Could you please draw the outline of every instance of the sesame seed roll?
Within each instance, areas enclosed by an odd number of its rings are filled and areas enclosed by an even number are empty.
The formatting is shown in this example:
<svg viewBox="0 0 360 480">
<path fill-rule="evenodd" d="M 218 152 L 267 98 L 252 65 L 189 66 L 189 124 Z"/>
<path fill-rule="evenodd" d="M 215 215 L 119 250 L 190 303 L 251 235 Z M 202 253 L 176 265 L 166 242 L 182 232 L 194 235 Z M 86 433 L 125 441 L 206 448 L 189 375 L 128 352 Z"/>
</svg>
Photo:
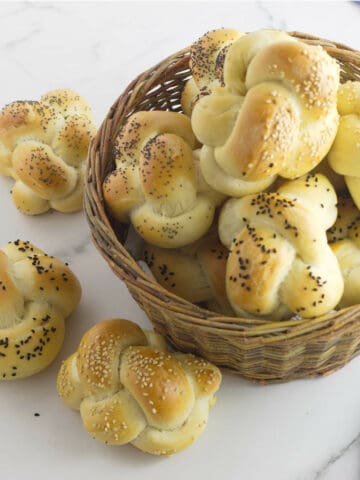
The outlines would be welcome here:
<svg viewBox="0 0 360 480">
<path fill-rule="evenodd" d="M 231 196 L 238 197 L 264 190 L 274 181 L 277 175 L 290 179 L 296 178 L 310 171 L 326 156 L 335 137 L 338 124 L 338 115 L 336 105 L 336 96 L 339 83 L 339 68 L 335 60 L 330 57 L 322 47 L 305 44 L 284 32 L 268 30 L 261 30 L 240 37 L 231 44 L 226 52 L 223 67 L 223 85 L 213 87 L 209 95 L 202 96 L 194 106 L 191 117 L 193 130 L 199 141 L 204 144 L 201 153 L 201 168 L 204 178 L 214 189 Z"/>
<path fill-rule="evenodd" d="M 100 322 L 91 328 L 82 338 L 78 350 L 63 363 L 58 375 L 58 392 L 63 401 L 72 408 L 79 410 L 85 430 L 94 438 L 107 444 L 118 445 L 129 443 L 146 452 L 158 455 L 171 455 L 189 446 L 202 432 L 207 424 L 209 408 L 214 402 L 214 394 L 218 390 L 221 380 L 220 370 L 208 362 L 191 354 L 171 353 L 167 351 L 163 338 L 153 332 L 145 332 L 133 322 L 121 319 L 113 319 Z"/>
</svg>

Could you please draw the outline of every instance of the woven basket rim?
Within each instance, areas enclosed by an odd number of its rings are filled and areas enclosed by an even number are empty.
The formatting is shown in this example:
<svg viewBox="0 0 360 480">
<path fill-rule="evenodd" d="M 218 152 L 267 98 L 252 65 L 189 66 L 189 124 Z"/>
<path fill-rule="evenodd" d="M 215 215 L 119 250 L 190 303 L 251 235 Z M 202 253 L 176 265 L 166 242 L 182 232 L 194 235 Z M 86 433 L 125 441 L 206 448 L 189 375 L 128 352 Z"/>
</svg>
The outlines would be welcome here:
<svg viewBox="0 0 360 480">
<path fill-rule="evenodd" d="M 349 329 L 358 316 L 360 322 L 360 304 L 356 305 L 318 317 L 298 320 L 291 319 L 279 321 L 224 316 L 196 305 L 168 291 L 158 283 L 140 267 L 138 263 L 126 249 L 115 232 L 115 222 L 108 214 L 103 200 L 101 185 L 94 185 L 94 173 L 97 167 L 97 158 L 99 147 L 106 136 L 106 131 L 112 126 L 118 105 L 130 95 L 135 95 L 146 83 L 150 86 L 154 73 L 165 66 L 170 78 L 171 66 L 188 60 L 190 47 L 187 47 L 167 57 L 137 76 L 114 102 L 91 143 L 86 169 L 84 201 L 86 216 L 92 232 L 92 237 L 94 244 L 113 270 L 119 275 L 118 267 L 111 254 L 115 250 L 117 255 L 122 256 L 124 261 L 127 265 L 126 271 L 122 269 L 121 278 L 125 283 L 138 288 L 148 300 L 170 311 L 176 312 L 185 321 L 200 325 L 206 320 L 211 320 L 211 327 L 206 323 L 206 329 L 212 329 L 219 335 L 222 331 L 235 336 L 244 336 L 250 342 L 254 339 L 264 338 L 264 342 L 280 341 L 282 335 L 287 338 L 313 335 L 316 339 L 347 324 Z M 360 52 L 344 44 L 297 31 L 286 32 L 310 44 L 323 46 L 330 55 L 345 58 L 350 62 L 355 62 L 360 73 Z M 96 234 L 108 243 L 108 249 L 100 248 Z M 92 212 L 95 203 L 98 210 L 98 217 L 94 216 Z M 114 135 L 118 132 L 119 125 L 114 130 Z M 109 147 L 105 156 L 109 159 Z"/>
</svg>

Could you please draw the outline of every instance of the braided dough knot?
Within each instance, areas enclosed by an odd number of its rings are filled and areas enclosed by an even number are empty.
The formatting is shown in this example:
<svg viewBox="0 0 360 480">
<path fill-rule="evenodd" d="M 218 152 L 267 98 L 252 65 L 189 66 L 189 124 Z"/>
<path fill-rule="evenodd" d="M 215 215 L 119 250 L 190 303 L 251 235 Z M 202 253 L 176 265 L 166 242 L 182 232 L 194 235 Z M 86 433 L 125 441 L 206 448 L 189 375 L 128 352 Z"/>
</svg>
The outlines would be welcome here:
<svg viewBox="0 0 360 480">
<path fill-rule="evenodd" d="M 327 313 L 337 305 L 343 293 L 343 280 L 336 257 L 327 243 L 326 231 L 336 220 L 336 195 L 329 181 L 323 175 L 309 175 L 284 184 L 274 193 L 261 193 L 228 201 L 223 208 L 219 221 L 219 232 L 222 242 L 231 249 L 227 263 L 226 284 L 228 298 L 234 310 L 241 315 L 244 311 L 253 315 L 273 319 L 289 318 L 293 313 L 307 318 Z"/>
<path fill-rule="evenodd" d="M 63 400 L 71 407 L 80 410 L 85 430 L 98 440 L 115 445 L 131 443 L 143 451 L 155 454 L 172 454 L 188 446 L 203 430 L 207 423 L 209 407 L 213 401 L 221 380 L 221 375 L 217 367 L 193 355 L 167 352 L 163 338 L 152 332 L 144 332 L 134 323 L 126 320 L 114 319 L 98 323 L 85 334 L 80 343 L 78 350 L 64 362 L 58 376 L 58 391 Z"/>
<path fill-rule="evenodd" d="M 264 190 L 278 174 L 286 178 L 296 178 L 310 171 L 325 157 L 335 137 L 338 121 L 336 94 L 339 82 L 339 66 L 321 47 L 308 45 L 282 32 L 262 30 L 241 37 L 231 44 L 225 55 L 223 74 L 223 86 L 213 87 L 210 94 L 199 99 L 192 112 L 192 124 L 195 135 L 204 145 L 201 152 L 201 169 L 205 179 L 214 189 L 229 195 L 238 197 Z"/>
<path fill-rule="evenodd" d="M 43 213 L 51 208 L 63 212 L 71 212 L 82 209 L 83 180 L 86 160 L 90 140 L 95 132 L 90 108 L 86 101 L 76 93 L 69 90 L 55 90 L 43 95 L 39 101 L 18 101 L 5 106 L 0 113 L 0 174 L 11 176 L 16 180 L 12 193 L 16 207 L 24 213 L 33 215 Z"/>
<path fill-rule="evenodd" d="M 103 188 L 105 201 L 113 215 L 121 221 L 131 221 L 137 232 L 149 243 L 166 248 L 179 247 L 197 240 L 208 230 L 212 222 L 216 205 L 224 198 L 212 190 L 200 177 L 197 165 L 198 161 L 194 150 L 196 141 L 191 129 L 190 119 L 179 113 L 163 111 L 141 111 L 132 115 L 120 131 L 114 145 L 114 155 L 117 168 L 105 180 Z"/>
<path fill-rule="evenodd" d="M 69 268 L 59 260 L 46 254 L 28 242 L 16 241 L 8 244 L 0 250 L 0 380 L 8 380 L 25 377 L 35 374 L 47 366 L 56 356 L 62 346 L 65 328 L 64 321 L 72 312 L 80 301 L 81 289 L 78 281 Z"/>
</svg>

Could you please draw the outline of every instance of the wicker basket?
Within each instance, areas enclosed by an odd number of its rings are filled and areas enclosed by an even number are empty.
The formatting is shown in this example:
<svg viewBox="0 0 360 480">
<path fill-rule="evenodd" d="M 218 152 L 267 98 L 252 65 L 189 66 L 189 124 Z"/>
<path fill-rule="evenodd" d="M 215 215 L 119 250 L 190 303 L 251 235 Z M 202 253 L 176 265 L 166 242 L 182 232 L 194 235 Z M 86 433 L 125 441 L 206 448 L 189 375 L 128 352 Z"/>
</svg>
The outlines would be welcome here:
<svg viewBox="0 0 360 480">
<path fill-rule="evenodd" d="M 113 105 L 92 143 L 89 158 L 85 191 L 85 208 L 95 244 L 116 275 L 125 282 L 131 294 L 148 316 L 157 331 L 164 335 L 177 348 L 184 351 L 197 353 L 227 370 L 252 380 L 263 382 L 285 381 L 297 378 L 328 374 L 343 366 L 360 352 L 360 304 L 316 319 L 274 322 L 224 317 L 196 306 L 168 292 L 144 273 L 123 245 L 129 227 L 110 218 L 104 206 L 102 191 L 104 177 L 115 167 L 111 155 L 113 141 L 125 119 L 135 111 L 156 109 L 180 111 L 180 95 L 185 82 L 189 77 L 189 48 L 169 57 L 137 77 L 126 89 Z M 360 53 L 343 45 L 296 32 L 290 34 L 308 43 L 321 45 L 340 63 L 342 81 L 360 79 Z"/>
</svg>

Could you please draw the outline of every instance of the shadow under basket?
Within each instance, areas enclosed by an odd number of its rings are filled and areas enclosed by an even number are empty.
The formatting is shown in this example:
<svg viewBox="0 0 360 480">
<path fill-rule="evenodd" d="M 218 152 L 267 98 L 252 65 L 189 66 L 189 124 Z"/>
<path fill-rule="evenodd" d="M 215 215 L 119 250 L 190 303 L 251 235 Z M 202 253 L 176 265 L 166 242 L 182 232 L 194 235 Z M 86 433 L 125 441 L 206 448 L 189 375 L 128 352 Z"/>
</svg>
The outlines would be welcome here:
<svg viewBox="0 0 360 480">
<path fill-rule="evenodd" d="M 115 102 L 92 142 L 88 160 L 85 190 L 85 208 L 94 243 L 115 274 L 125 282 L 132 296 L 145 312 L 158 332 L 165 336 L 174 347 L 182 351 L 197 353 L 226 370 L 252 380 L 264 383 L 286 381 L 297 378 L 329 374 L 343 366 L 360 352 L 360 304 L 316 319 L 280 321 L 275 322 L 234 317 L 225 317 L 196 306 L 164 289 L 142 270 L 124 246 L 128 226 L 115 221 L 107 214 L 102 193 L 102 184 L 107 174 L 115 168 L 111 153 L 113 142 L 122 124 L 134 111 L 155 109 L 181 111 L 180 98 L 183 87 L 190 75 L 189 64 L 189 47 L 167 58 L 132 81 L 120 97 Z M 360 53 L 346 46 L 298 32 L 289 33 L 309 44 L 322 45 L 329 54 L 337 60 L 341 67 L 341 81 L 360 80 Z"/>
</svg>

